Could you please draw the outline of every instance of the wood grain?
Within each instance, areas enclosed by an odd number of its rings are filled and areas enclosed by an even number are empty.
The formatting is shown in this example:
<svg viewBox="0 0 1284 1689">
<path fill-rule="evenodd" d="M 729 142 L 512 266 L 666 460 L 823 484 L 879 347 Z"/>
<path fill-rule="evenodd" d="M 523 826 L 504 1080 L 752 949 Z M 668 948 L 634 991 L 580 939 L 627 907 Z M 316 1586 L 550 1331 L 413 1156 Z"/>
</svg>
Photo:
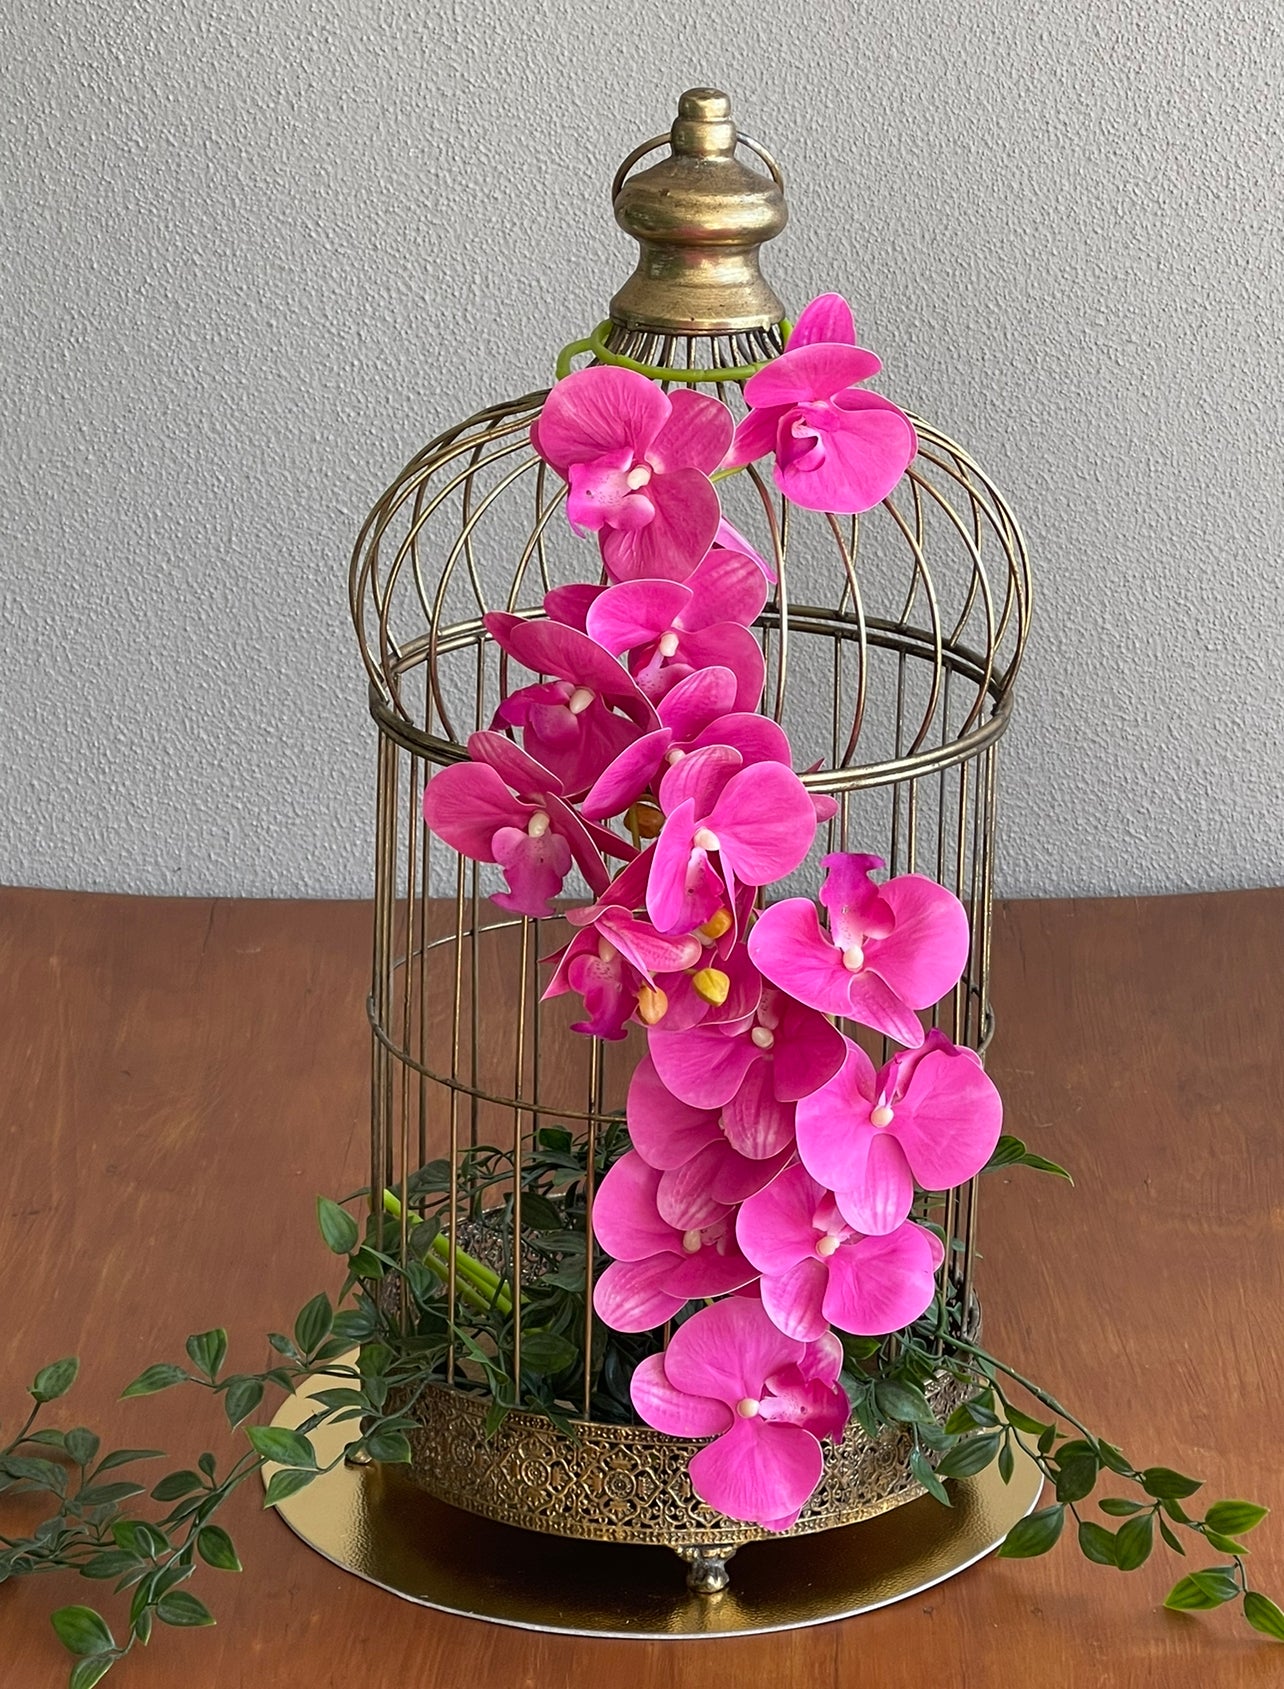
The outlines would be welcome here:
<svg viewBox="0 0 1284 1689">
<path fill-rule="evenodd" d="M 180 1463 L 230 1444 L 213 1403 L 182 1393 L 120 1404 L 118 1390 L 150 1360 L 180 1357 L 187 1332 L 225 1323 L 237 1363 L 257 1366 L 264 1341 L 333 1270 L 314 1238 L 313 1197 L 360 1185 L 366 1153 L 368 908 L 360 904 L 183 901 L 9 890 L 0 894 L 0 1134 L 6 1167 L 0 1235 L 6 1294 L 0 1333 L 0 1415 L 11 1424 L 38 1365 L 76 1351 L 85 1369 L 62 1423 L 89 1421 L 120 1442 L 166 1446 Z M 1010 1128 L 1075 1171 L 1078 1189 L 1019 1170 L 986 1183 L 981 1218 L 987 1339 L 1142 1462 L 1168 1462 L 1207 1478 L 1210 1492 L 1284 1504 L 1277 1425 L 1284 1380 L 1284 1043 L 1284 891 L 1166 899 L 1019 903 L 1001 909 L 995 943 L 997 1034 L 992 1069 L 1005 1094 Z M 1227 1613 L 1198 1619 L 1161 1612 L 1172 1563 L 1122 1575 L 1083 1563 L 1067 1545 L 1038 1563 L 987 1562 L 916 1600 L 854 1621 L 776 1637 L 717 1643 L 636 1644 L 544 1638 L 417 1610 L 334 1569 L 304 1548 L 245 1491 L 231 1522 L 248 1574 L 197 1574 L 220 1619 L 215 1631 L 166 1633 L 119 1671 L 120 1689 L 257 1689 L 263 1685 L 541 1689 L 627 1679 L 631 1689 L 695 1689 L 706 1684 L 1053 1689 L 1081 1685 L 1155 1689 L 1278 1682 L 1284 1655 Z M 53 1606 L 86 1598 L 89 1585 L 61 1577 L 0 1589 L 0 1680 L 6 1689 L 44 1689 L 65 1683 L 65 1659 L 46 1622 Z M 1254 1568 L 1267 1590 L 1284 1588 L 1284 1519 L 1260 1527 Z"/>
</svg>

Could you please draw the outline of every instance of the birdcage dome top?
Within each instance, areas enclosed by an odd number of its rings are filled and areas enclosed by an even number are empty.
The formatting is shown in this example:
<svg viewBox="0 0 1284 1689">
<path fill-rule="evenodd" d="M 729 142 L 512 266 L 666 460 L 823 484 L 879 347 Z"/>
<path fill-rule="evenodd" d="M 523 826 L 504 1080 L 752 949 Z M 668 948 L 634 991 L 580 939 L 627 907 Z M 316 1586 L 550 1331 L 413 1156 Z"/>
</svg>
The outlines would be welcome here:
<svg viewBox="0 0 1284 1689">
<path fill-rule="evenodd" d="M 804 777 L 814 788 L 842 791 L 903 780 L 960 761 L 1003 732 L 1028 627 L 1031 577 L 1016 520 L 987 476 L 962 447 L 915 416 L 919 450 L 902 481 L 880 505 L 857 518 L 799 509 L 781 496 L 765 466 L 752 464 L 719 486 L 725 515 L 758 551 L 776 578 L 759 626 L 768 679 L 760 708 L 780 721 L 817 764 Z M 351 605 L 376 720 L 400 745 L 438 764 L 462 758 L 466 739 L 522 680 L 490 645 L 483 617 L 496 610 L 538 617 L 549 589 L 586 580 L 597 564 L 590 542 L 573 534 L 565 515 L 566 486 L 533 449 L 530 435 L 548 395 L 546 389 L 488 407 L 439 434 L 413 458 L 371 511 L 356 542 L 350 576 Z M 787 312 L 760 271 L 760 251 L 787 223 L 781 171 L 765 149 L 736 130 L 726 94 L 698 88 L 683 94 L 672 130 L 631 151 L 611 186 L 616 221 L 639 242 L 637 268 L 615 295 L 606 321 L 563 353 L 557 371 L 603 362 L 643 371 L 661 383 L 715 394 L 741 416 L 743 382 L 784 350 Z M 637 166 L 667 144 L 666 156 L 640 171 Z"/>
</svg>

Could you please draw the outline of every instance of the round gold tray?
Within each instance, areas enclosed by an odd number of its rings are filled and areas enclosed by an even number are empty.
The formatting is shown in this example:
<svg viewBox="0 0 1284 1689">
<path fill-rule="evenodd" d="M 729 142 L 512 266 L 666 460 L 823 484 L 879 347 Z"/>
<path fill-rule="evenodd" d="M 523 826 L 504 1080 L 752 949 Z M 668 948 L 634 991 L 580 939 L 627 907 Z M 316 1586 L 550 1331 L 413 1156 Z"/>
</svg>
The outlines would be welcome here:
<svg viewBox="0 0 1284 1689">
<path fill-rule="evenodd" d="M 276 1509 L 293 1532 L 333 1563 L 405 1599 L 439 1610 L 538 1631 L 640 1638 L 695 1638 L 782 1630 L 855 1615 L 913 1595 L 962 1571 L 996 1547 L 1014 1523 L 1035 1507 L 1042 1483 L 1036 1465 L 1018 1452 L 1014 1474 L 1005 1487 L 993 1466 L 975 1478 L 949 1482 L 952 1508 L 924 1496 L 869 1520 L 824 1532 L 751 1543 L 736 1556 L 734 1585 L 715 1595 L 697 1594 L 684 1587 L 670 1548 L 628 1546 L 549 1536 L 484 1519 L 431 1498 L 399 1467 L 339 1465 Z M 351 1424 L 324 1427 L 312 1437 L 323 1462 L 335 1458 L 356 1434 Z M 312 1411 L 308 1386 L 284 1403 L 273 1423 L 295 1427 Z"/>
</svg>

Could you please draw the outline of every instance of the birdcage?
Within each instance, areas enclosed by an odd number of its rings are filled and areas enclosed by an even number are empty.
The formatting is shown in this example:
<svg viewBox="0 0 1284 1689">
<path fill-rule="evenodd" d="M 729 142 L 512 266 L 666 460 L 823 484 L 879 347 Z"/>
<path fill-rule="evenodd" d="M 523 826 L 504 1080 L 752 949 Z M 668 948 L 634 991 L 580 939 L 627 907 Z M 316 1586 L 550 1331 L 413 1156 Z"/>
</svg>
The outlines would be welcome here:
<svg viewBox="0 0 1284 1689">
<path fill-rule="evenodd" d="M 370 1176 L 373 1221 L 402 1265 L 426 1262 L 421 1221 L 432 1220 L 434 1285 L 448 1313 L 442 1373 L 418 1395 L 414 1474 L 425 1489 L 461 1508 L 528 1529 L 608 1541 L 666 1543 L 690 1561 L 694 1588 L 721 1588 L 733 1548 L 765 1533 L 717 1516 L 691 1493 L 684 1467 L 691 1447 L 603 1411 L 603 1335 L 592 1314 L 595 1253 L 587 1231 L 605 1143 L 616 1137 L 639 1032 L 619 1044 L 572 1034 L 568 999 L 543 1000 L 544 958 L 567 940 L 565 920 L 512 917 L 490 901 L 489 871 L 432 838 L 421 819 L 425 781 L 464 755 L 469 733 L 490 727 L 512 681 L 482 619 L 492 609 L 536 617 L 549 589 L 584 577 L 586 552 L 563 518 L 565 487 L 531 448 L 544 392 L 487 407 L 439 435 L 409 463 L 367 518 L 354 551 L 349 591 L 377 732 Z M 1021 534 L 994 485 L 963 448 L 915 417 L 920 449 L 902 483 L 882 505 L 855 519 L 791 508 L 753 466 L 722 486 L 726 514 L 772 564 L 776 580 L 756 628 L 767 672 L 761 709 L 782 724 L 809 763 L 805 786 L 837 801 L 806 869 L 826 850 L 881 854 L 891 873 L 922 872 L 956 892 L 971 919 L 971 952 L 962 980 L 933 1016 L 949 1038 L 984 1053 L 992 1033 L 989 991 L 997 753 L 1028 628 L 1031 586 Z M 734 128 L 725 95 L 701 89 L 684 94 L 672 132 L 635 149 L 611 187 L 615 218 L 641 245 L 636 271 L 612 300 L 608 318 L 562 359 L 630 364 L 669 384 L 696 385 L 736 407 L 746 377 L 781 351 L 784 309 L 759 271 L 759 250 L 787 221 L 780 171 L 768 152 Z M 824 1480 L 793 1531 L 815 1531 L 869 1517 L 923 1493 L 909 1472 L 907 1437 L 868 1438 L 854 1427 L 828 1456 Z M 567 1253 L 552 1257 L 577 1313 L 582 1367 L 552 1415 L 528 1386 L 548 1332 L 532 1335 L 530 1293 L 549 1265 L 550 1203 Z M 948 1240 L 941 1289 L 954 1320 L 975 1321 L 976 1180 L 945 1198 L 939 1218 Z M 479 1285 L 461 1250 L 509 1311 L 501 1351 L 482 1359 L 462 1333 Z M 409 1339 L 423 1330 L 404 1277 L 385 1290 Z M 532 1185 L 532 1161 L 552 1155 L 570 1162 L 560 1183 Z M 959 1386 L 943 1374 L 928 1390 L 947 1409 Z"/>
</svg>

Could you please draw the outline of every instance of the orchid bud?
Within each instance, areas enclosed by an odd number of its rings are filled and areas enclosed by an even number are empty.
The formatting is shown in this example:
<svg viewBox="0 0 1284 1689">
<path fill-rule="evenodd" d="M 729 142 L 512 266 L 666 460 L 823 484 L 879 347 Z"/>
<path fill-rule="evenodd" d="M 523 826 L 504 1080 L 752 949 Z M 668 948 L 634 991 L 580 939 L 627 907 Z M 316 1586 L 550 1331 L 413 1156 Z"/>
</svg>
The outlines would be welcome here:
<svg viewBox="0 0 1284 1689">
<path fill-rule="evenodd" d="M 664 815 L 653 805 L 639 801 L 630 807 L 626 813 L 625 820 L 631 831 L 635 832 L 638 837 L 650 839 L 658 836 L 664 826 Z"/>
<path fill-rule="evenodd" d="M 637 1007 L 638 1017 L 646 1026 L 655 1026 L 664 1017 L 668 1009 L 667 995 L 662 989 L 644 985 L 639 988 Z"/>
<path fill-rule="evenodd" d="M 729 977 L 724 971 L 706 966 L 693 975 L 692 984 L 698 996 L 704 1001 L 714 1006 L 720 1006 L 726 1001 L 729 994 L 731 982 Z"/>
</svg>

